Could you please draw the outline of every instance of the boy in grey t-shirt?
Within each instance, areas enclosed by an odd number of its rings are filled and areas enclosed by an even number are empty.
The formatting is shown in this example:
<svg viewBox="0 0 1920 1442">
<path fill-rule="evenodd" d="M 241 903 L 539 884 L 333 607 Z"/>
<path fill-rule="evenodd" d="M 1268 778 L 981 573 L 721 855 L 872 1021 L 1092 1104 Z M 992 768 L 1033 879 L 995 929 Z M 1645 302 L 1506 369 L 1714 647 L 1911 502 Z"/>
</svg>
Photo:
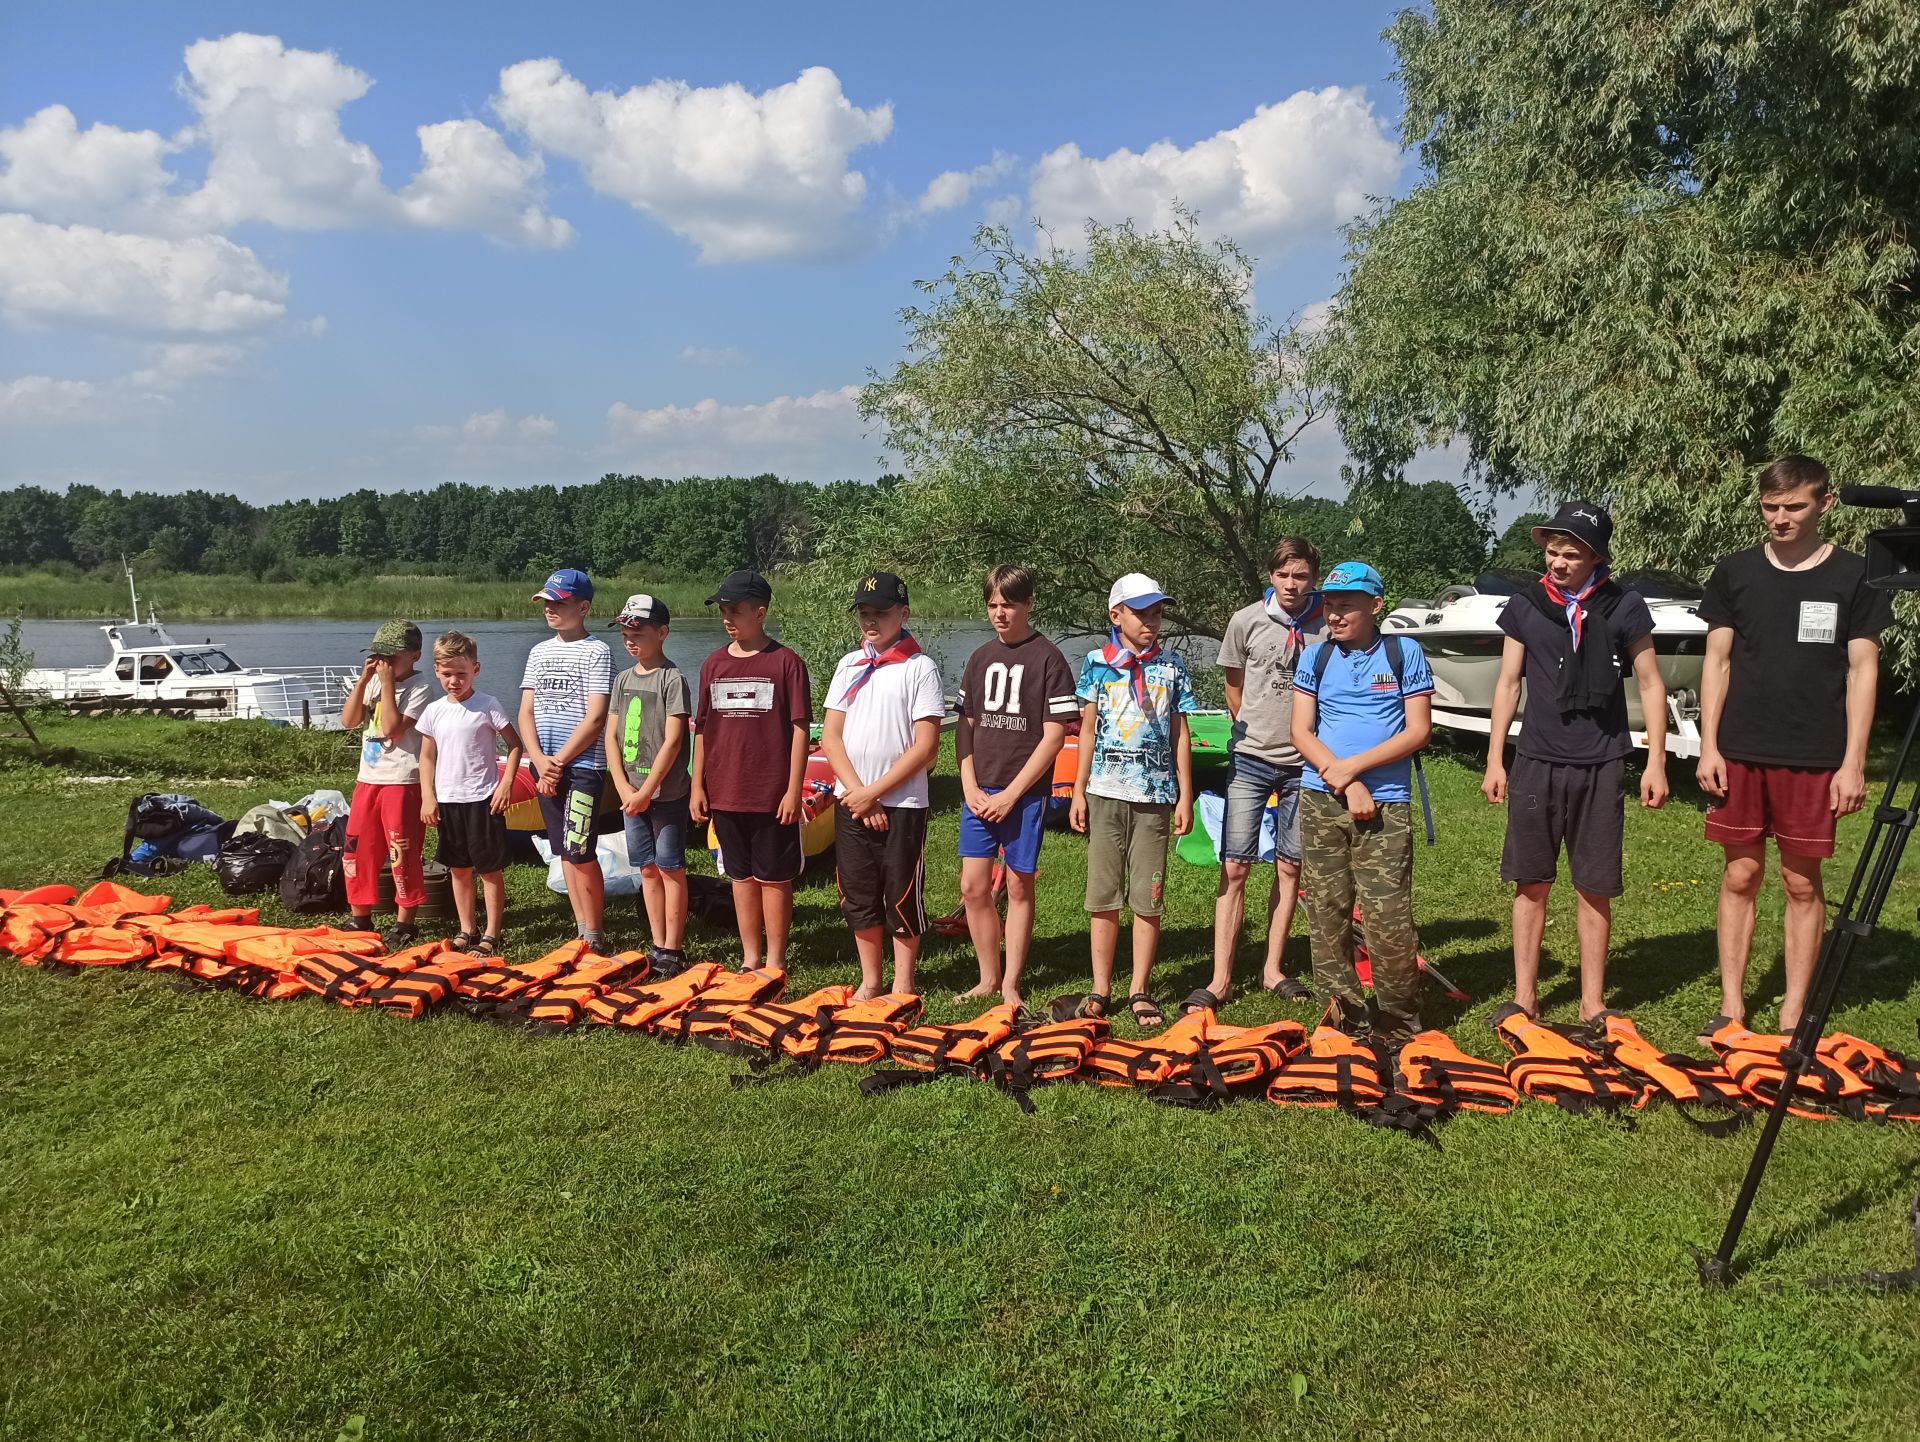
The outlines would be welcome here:
<svg viewBox="0 0 1920 1442">
<path fill-rule="evenodd" d="M 1303 759 L 1290 740 L 1294 671 L 1306 647 L 1327 635 L 1316 585 L 1322 556 L 1313 542 L 1293 536 L 1280 541 L 1269 555 L 1269 586 L 1262 600 L 1236 611 L 1225 630 L 1217 660 L 1224 674 L 1227 705 L 1235 720 L 1221 840 L 1221 871 L 1214 925 L 1214 970 L 1206 992 L 1222 1004 L 1229 996 L 1249 877 L 1260 860 L 1262 823 L 1270 797 L 1278 797 L 1273 879 L 1268 902 L 1268 936 L 1262 986 L 1292 1001 L 1309 996 L 1305 985 L 1283 970 L 1284 948 L 1296 906 L 1300 875 L 1299 806 Z"/>
<path fill-rule="evenodd" d="M 653 944 L 649 959 L 654 974 L 669 973 L 684 966 L 683 945 L 688 907 L 684 849 L 689 819 L 689 692 L 683 673 L 663 655 L 671 617 L 666 603 L 648 594 L 630 595 L 616 623 L 635 665 L 613 680 L 605 740 L 612 776 L 622 802 L 629 862 L 641 872 L 643 897 Z"/>
</svg>

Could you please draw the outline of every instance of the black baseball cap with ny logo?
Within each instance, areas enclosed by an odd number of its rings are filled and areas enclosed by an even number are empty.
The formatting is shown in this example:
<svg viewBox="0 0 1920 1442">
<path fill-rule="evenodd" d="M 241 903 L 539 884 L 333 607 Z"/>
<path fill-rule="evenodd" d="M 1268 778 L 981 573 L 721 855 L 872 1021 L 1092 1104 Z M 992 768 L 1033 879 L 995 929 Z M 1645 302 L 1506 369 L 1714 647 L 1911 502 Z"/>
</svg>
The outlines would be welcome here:
<svg viewBox="0 0 1920 1442">
<path fill-rule="evenodd" d="M 866 606 L 889 608 L 910 604 L 907 584 L 898 576 L 885 572 L 873 572 L 867 574 L 856 584 L 853 607 Z"/>
</svg>

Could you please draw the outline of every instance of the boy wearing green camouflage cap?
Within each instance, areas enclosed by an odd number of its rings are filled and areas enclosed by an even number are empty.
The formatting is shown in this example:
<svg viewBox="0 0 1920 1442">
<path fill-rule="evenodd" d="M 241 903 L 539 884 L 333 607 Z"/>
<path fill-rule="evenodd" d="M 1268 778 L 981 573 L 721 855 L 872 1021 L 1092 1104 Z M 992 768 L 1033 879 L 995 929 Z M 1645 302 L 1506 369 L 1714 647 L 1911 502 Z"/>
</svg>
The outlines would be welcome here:
<svg viewBox="0 0 1920 1442">
<path fill-rule="evenodd" d="M 353 795 L 342 864 L 352 916 L 348 929 L 371 931 L 381 869 L 391 865 L 398 916 L 384 937 L 390 951 L 414 944 L 419 938 L 413 915 L 424 900 L 423 865 L 424 830 L 420 777 L 421 740 L 416 724 L 430 701 L 428 680 L 417 668 L 422 652 L 422 633 L 413 622 L 395 619 L 380 626 L 372 639 L 364 667 L 340 712 L 341 725 L 350 730 L 365 726 L 358 775 Z"/>
</svg>

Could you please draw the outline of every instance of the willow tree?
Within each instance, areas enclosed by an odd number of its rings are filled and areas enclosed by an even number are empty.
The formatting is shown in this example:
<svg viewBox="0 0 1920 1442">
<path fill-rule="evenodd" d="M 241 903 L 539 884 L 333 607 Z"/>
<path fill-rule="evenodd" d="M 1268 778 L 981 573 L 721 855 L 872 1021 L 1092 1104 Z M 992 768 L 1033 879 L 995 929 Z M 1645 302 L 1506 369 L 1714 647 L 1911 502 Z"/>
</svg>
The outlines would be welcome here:
<svg viewBox="0 0 1920 1442">
<path fill-rule="evenodd" d="M 1046 619 L 1069 628 L 1104 629 L 1108 586 L 1126 571 L 1147 571 L 1178 599 L 1172 619 L 1186 631 L 1218 636 L 1231 612 L 1266 585 L 1265 554 L 1284 522 L 1284 509 L 1308 482 L 1286 470 L 1303 432 L 1327 413 L 1320 391 L 1306 376 L 1306 343 L 1297 328 L 1264 324 L 1251 309 L 1251 263 L 1230 242 L 1204 242 L 1185 218 L 1167 233 L 1089 225 L 1082 248 L 1026 253 L 1003 228 L 981 229 L 973 253 L 921 288 L 931 299 L 904 312 L 906 358 L 865 390 L 863 409 L 904 462 L 908 478 L 876 519 L 891 558 L 922 576 L 970 577 L 997 561 L 1018 561 L 1037 572 Z"/>
<path fill-rule="evenodd" d="M 1403 12 L 1389 31 L 1407 100 L 1402 138 L 1419 150 L 1423 175 L 1410 193 L 1352 228 L 1350 267 L 1320 359 L 1347 445 L 1370 477 L 1393 477 L 1421 446 L 1461 441 L 1479 478 L 1494 489 L 1605 497 L 1614 506 L 1624 560 L 1701 572 L 1720 551 L 1758 539 L 1749 478 L 1768 457 L 1793 450 L 1825 457 L 1841 481 L 1911 484 L 1920 442 L 1920 4 L 1895 0 L 1563 0 L 1553 6 L 1434 0 L 1429 10 Z M 1853 542 L 1886 514 L 1840 510 L 1837 532 Z M 1910 669 L 1915 648 L 1904 633 L 1897 646 Z"/>
</svg>

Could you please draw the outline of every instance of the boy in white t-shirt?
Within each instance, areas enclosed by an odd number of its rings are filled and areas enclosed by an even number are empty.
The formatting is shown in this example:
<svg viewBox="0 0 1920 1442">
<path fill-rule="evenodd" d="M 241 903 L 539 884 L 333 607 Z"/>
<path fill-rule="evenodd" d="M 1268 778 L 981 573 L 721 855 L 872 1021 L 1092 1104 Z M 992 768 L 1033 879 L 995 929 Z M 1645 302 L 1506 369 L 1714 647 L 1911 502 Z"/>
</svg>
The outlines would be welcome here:
<svg viewBox="0 0 1920 1442">
<path fill-rule="evenodd" d="M 899 576 L 875 571 L 856 584 L 855 605 L 864 644 L 839 662 L 826 699 L 822 746 L 837 778 L 836 854 L 842 910 L 854 932 L 863 977 L 856 1000 L 882 995 L 883 934 L 891 935 L 894 964 L 892 992 L 911 994 L 921 937 L 926 927 L 923 872 L 929 801 L 928 773 L 937 755 L 945 700 L 938 667 L 903 628 L 910 615 L 908 589 Z"/>
<path fill-rule="evenodd" d="M 504 813 L 508 807 L 523 748 L 518 734 L 497 698 L 473 689 L 479 669 L 476 641 L 461 632 L 447 632 L 433 646 L 434 671 L 446 694 L 428 705 L 419 718 L 422 820 L 439 831 L 437 859 L 448 868 L 460 929 L 449 943 L 453 950 L 483 957 L 500 955 L 504 905 L 503 875 L 508 839 Z M 475 873 L 485 894 L 486 931 L 476 932 Z M 498 764 L 496 738 L 504 738 L 509 749 L 504 769 Z"/>
</svg>

